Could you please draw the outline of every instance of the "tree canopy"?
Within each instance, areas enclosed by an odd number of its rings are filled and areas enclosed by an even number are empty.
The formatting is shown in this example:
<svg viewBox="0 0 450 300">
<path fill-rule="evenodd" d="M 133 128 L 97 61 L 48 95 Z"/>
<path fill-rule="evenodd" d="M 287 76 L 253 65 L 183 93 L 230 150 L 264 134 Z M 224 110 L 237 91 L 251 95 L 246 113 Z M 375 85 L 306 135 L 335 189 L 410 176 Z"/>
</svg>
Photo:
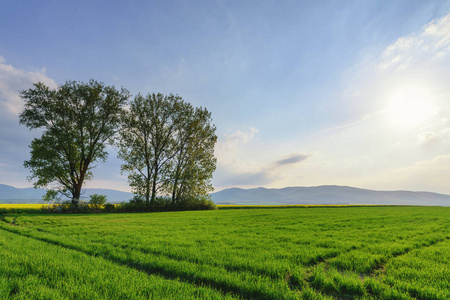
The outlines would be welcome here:
<svg viewBox="0 0 450 300">
<path fill-rule="evenodd" d="M 130 103 L 129 111 L 124 119 L 119 146 L 119 157 L 123 159 L 122 171 L 129 173 L 129 182 L 135 193 L 144 196 L 147 207 L 153 207 L 154 202 L 157 195 L 171 195 L 172 205 L 184 197 L 191 197 L 206 196 L 213 189 L 210 181 L 216 166 L 216 160 L 214 156 L 214 146 L 217 139 L 215 132 L 215 126 L 211 124 L 211 114 L 205 108 L 195 108 L 178 96 L 158 94 L 148 94 L 147 96 L 137 95 Z"/>
<path fill-rule="evenodd" d="M 68 81 L 56 89 L 51 89 L 42 83 L 35 84 L 34 88 L 22 91 L 20 95 L 25 101 L 25 107 L 19 117 L 21 123 L 30 129 L 42 129 L 42 134 L 40 138 L 35 138 L 30 145 L 31 151 L 31 159 L 24 162 L 24 166 L 30 169 L 31 173 L 30 180 L 35 179 L 34 186 L 45 188 L 52 187 L 71 199 L 73 204 L 78 204 L 84 182 L 92 178 L 92 165 L 97 162 L 105 162 L 107 155 L 106 146 L 118 132 L 123 108 L 130 96 L 126 89 L 117 90 L 114 86 L 108 86 L 91 79 L 88 83 Z"/>
</svg>

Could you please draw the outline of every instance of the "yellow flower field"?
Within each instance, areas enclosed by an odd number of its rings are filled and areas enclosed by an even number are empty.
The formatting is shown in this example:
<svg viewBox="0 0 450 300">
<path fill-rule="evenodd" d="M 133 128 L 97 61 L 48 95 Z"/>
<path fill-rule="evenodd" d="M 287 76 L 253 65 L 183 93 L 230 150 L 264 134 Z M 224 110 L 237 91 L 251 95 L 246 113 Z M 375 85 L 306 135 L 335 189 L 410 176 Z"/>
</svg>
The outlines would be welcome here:
<svg viewBox="0 0 450 300">
<path fill-rule="evenodd" d="M 242 209 L 265 208 L 304 208 L 325 207 L 348 207 L 363 206 L 361 205 L 307 205 L 299 204 L 297 205 L 217 205 L 217 209 Z M 50 204 L 0 204 L 0 209 L 40 209 Z M 365 206 L 371 206 L 369 205 L 362 205 Z"/>
<path fill-rule="evenodd" d="M 0 209 L 41 209 L 42 207 L 48 205 L 46 204 L 0 204 Z"/>
<path fill-rule="evenodd" d="M 378 206 L 376 205 L 313 205 L 297 204 L 293 204 L 291 205 L 217 205 L 218 210 L 219 209 L 238 209 L 269 208 L 307 208 L 332 207 L 350 207 L 371 206 Z"/>
</svg>

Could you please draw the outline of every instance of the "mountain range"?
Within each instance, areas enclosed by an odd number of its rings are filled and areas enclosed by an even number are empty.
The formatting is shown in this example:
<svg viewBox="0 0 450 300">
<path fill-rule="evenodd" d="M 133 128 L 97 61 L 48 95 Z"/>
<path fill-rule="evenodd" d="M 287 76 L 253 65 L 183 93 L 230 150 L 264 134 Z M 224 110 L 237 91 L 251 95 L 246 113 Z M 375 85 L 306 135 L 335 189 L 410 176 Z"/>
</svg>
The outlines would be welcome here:
<svg viewBox="0 0 450 300">
<path fill-rule="evenodd" d="M 450 206 L 450 195 L 427 192 L 397 191 L 379 191 L 343 186 L 323 185 L 325 186 L 307 187 L 288 187 L 279 189 L 255 188 L 249 189 L 233 188 L 227 189 L 211 194 L 212 200 L 217 204 L 256 205 L 260 204 L 273 205 L 306 204 L 313 205 L 325 204 L 336 205 L 343 204 L 398 205 L 418 205 L 441 206 Z"/>
<path fill-rule="evenodd" d="M 248 189 L 234 188 L 227 189 L 211 194 L 212 201 L 217 204 L 256 205 L 278 205 L 301 204 L 316 205 L 325 204 L 336 205 L 343 204 L 392 205 L 416 205 L 439 206 L 450 206 L 450 195 L 427 192 L 397 191 L 379 191 L 343 186 L 323 185 L 325 186 L 307 187 L 288 187 L 279 189 L 257 188 Z M 27 188 L 16 188 L 12 186 L 0 184 L 0 203 L 42 203 L 42 197 L 47 191 L 43 189 Z M 86 189 L 82 197 L 87 200 L 91 194 L 102 194 L 107 196 L 108 201 L 113 203 L 127 201 L 133 197 L 132 193 L 124 192 L 111 189 Z"/>
<path fill-rule="evenodd" d="M 0 184 L 0 203 L 43 203 L 42 196 L 46 193 L 46 189 L 24 188 L 17 188 L 8 185 Z M 91 194 L 101 194 L 107 196 L 108 201 L 113 203 L 126 201 L 130 200 L 134 195 L 131 193 L 109 189 L 85 189 L 82 195 L 82 200 L 87 200 Z"/>
</svg>

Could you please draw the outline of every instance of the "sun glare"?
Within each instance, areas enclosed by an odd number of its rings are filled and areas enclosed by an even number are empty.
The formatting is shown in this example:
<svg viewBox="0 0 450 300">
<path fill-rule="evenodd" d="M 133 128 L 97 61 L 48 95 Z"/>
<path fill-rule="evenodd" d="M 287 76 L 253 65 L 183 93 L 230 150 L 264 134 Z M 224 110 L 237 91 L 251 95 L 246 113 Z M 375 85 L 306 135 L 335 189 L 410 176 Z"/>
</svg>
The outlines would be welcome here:
<svg viewBox="0 0 450 300">
<path fill-rule="evenodd" d="M 397 125 L 403 127 L 409 127 L 420 126 L 433 117 L 437 112 L 435 104 L 431 96 L 425 90 L 418 88 L 410 88 L 401 90 L 393 94 L 390 99 L 387 109 L 387 112 L 391 120 Z"/>
</svg>

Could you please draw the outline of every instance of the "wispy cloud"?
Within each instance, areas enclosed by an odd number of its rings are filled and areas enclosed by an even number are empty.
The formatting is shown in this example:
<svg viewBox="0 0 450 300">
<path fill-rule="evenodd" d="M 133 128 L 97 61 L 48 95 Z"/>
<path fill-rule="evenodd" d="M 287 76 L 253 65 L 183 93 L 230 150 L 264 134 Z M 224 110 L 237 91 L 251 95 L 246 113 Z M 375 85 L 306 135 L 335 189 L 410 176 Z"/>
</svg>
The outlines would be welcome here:
<svg viewBox="0 0 450 300">
<path fill-rule="evenodd" d="M 274 179 L 274 173 L 267 169 L 263 169 L 255 172 L 237 173 L 229 173 L 225 177 L 220 180 L 220 187 L 251 187 L 262 186 L 270 184 Z"/>
<path fill-rule="evenodd" d="M 15 115 L 19 114 L 23 106 L 23 102 L 19 95 L 19 91 L 24 89 L 31 88 L 33 83 L 42 82 L 53 88 L 58 87 L 54 80 L 46 76 L 45 72 L 46 72 L 45 68 L 35 71 L 26 71 L 16 68 L 10 64 L 7 64 L 5 59 L 0 55 L 0 105 L 4 107 L 0 116 L 2 116 L 7 113 L 11 113 Z"/>
<path fill-rule="evenodd" d="M 440 19 L 437 19 L 424 26 L 422 30 L 409 36 L 399 38 L 396 42 L 386 48 L 378 65 L 380 69 L 385 70 L 389 69 L 392 70 L 401 70 L 421 62 L 433 60 L 438 61 L 442 61 L 448 57 L 450 52 L 450 14 Z"/>
<path fill-rule="evenodd" d="M 308 159 L 312 155 L 298 152 L 290 155 L 281 154 L 277 151 L 271 150 L 277 146 L 273 145 L 264 144 L 264 151 L 261 151 L 262 147 L 260 141 L 257 137 L 259 131 L 255 128 L 251 127 L 245 130 L 238 130 L 231 134 L 226 134 L 221 138 L 216 146 L 216 155 L 218 159 L 218 168 L 214 176 L 214 183 L 216 187 L 220 189 L 228 187 L 247 187 L 272 186 L 277 182 L 282 182 L 287 170 L 294 168 L 300 163 Z"/>
<path fill-rule="evenodd" d="M 278 166 L 289 165 L 298 163 L 303 161 L 307 159 L 310 155 L 299 154 L 295 154 L 287 158 L 276 161 L 275 165 Z"/>
<path fill-rule="evenodd" d="M 248 130 L 244 131 L 237 130 L 235 133 L 225 135 L 225 139 L 226 143 L 230 144 L 231 142 L 232 144 L 239 143 L 246 143 L 253 139 L 255 136 L 259 131 L 258 129 L 251 127 Z"/>
<path fill-rule="evenodd" d="M 419 144 L 423 146 L 431 146 L 436 144 L 439 143 L 439 138 L 437 133 L 430 131 L 426 131 L 428 132 L 423 132 L 418 135 L 417 139 Z"/>
<path fill-rule="evenodd" d="M 215 149 L 215 153 L 218 160 L 218 164 L 224 166 L 230 166 L 239 167 L 236 165 L 241 165 L 240 158 L 240 154 L 242 151 L 242 147 L 247 144 L 254 139 L 258 131 L 256 128 L 251 127 L 248 129 L 243 131 L 239 130 L 231 134 L 226 134 L 222 137 L 219 137 L 219 140 L 216 145 Z"/>
<path fill-rule="evenodd" d="M 20 187 L 32 185 L 25 180 L 28 175 L 23 166 L 23 161 L 29 158 L 29 150 L 28 146 L 32 138 L 36 136 L 37 131 L 30 131 L 24 126 L 19 125 L 18 117 L 17 116 L 23 108 L 23 101 L 19 95 L 19 91 L 25 89 L 32 88 L 32 84 L 39 81 L 43 82 L 51 87 L 57 87 L 56 83 L 50 78 L 45 75 L 45 69 L 37 71 L 25 71 L 17 68 L 10 64 L 7 64 L 4 58 L 0 55 L 0 175 L 1 183 L 9 184 Z"/>
<path fill-rule="evenodd" d="M 260 163 L 247 158 L 247 148 L 251 142 L 253 142 L 258 131 L 256 128 L 251 127 L 245 130 L 238 130 L 235 132 L 230 134 L 226 134 L 219 138 L 214 151 L 218 161 L 218 168 L 214 176 L 214 185 L 220 188 L 223 187 L 259 184 L 258 181 L 267 182 L 267 176 Z"/>
</svg>

